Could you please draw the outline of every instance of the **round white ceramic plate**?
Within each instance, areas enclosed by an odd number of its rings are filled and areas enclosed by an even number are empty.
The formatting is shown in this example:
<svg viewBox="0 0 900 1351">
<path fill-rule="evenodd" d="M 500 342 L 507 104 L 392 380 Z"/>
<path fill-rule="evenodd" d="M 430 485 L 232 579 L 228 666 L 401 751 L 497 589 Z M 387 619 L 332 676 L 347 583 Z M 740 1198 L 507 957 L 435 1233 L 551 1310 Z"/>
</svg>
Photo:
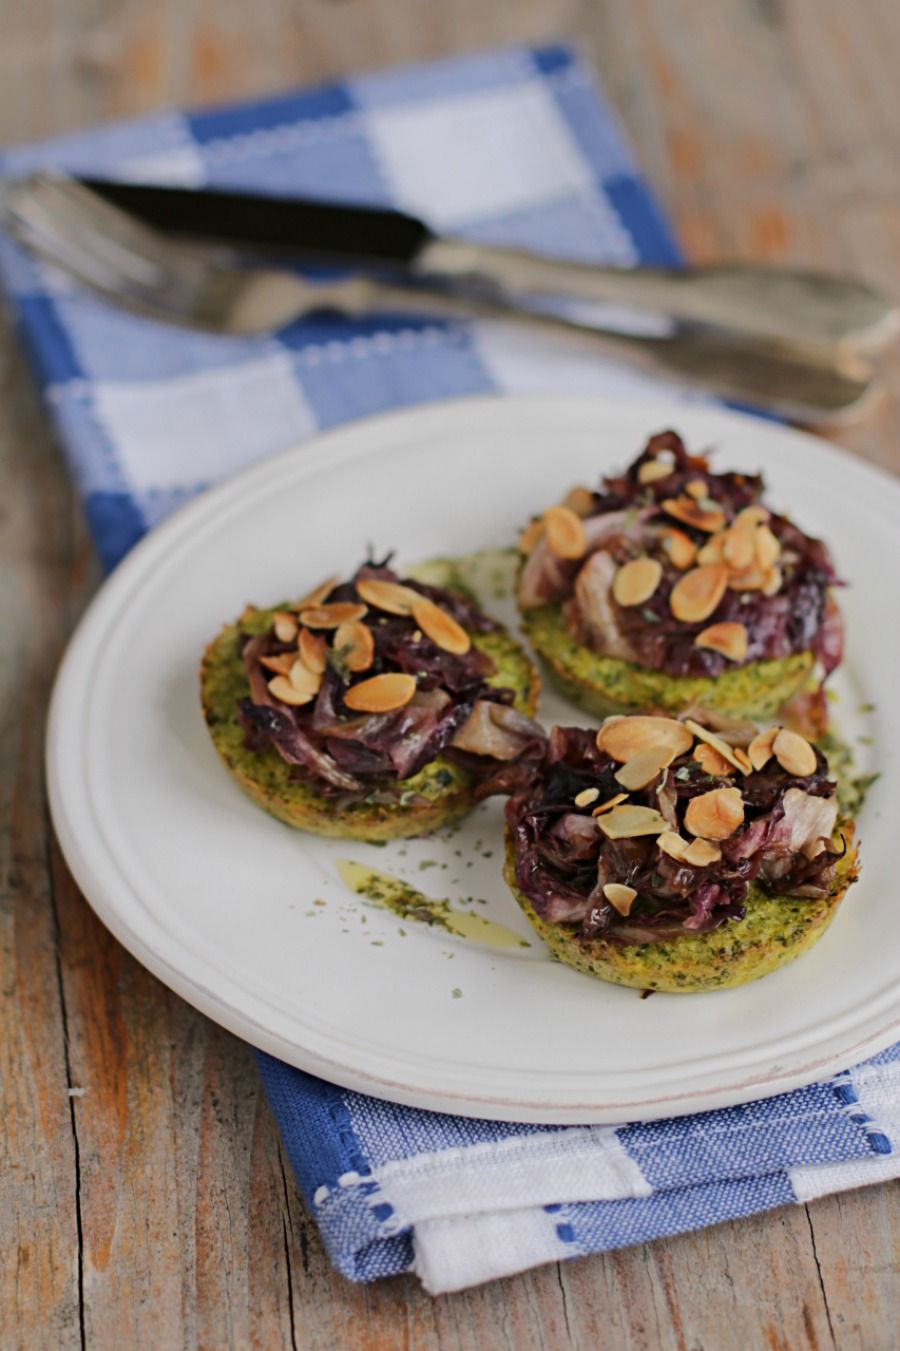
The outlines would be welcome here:
<svg viewBox="0 0 900 1351">
<path fill-rule="evenodd" d="M 900 1036 L 900 922 L 895 825 L 887 804 L 900 800 L 900 720 L 892 715 L 900 647 L 892 591 L 900 532 L 900 485 L 810 436 L 725 411 L 542 397 L 448 403 L 358 423 L 267 461 L 187 506 L 139 545 L 107 582 L 82 622 L 60 671 L 51 712 L 47 768 L 54 821 L 71 870 L 100 917 L 137 958 L 191 1003 L 256 1046 L 344 1086 L 421 1107 L 508 1120 L 599 1122 L 656 1117 L 733 1104 L 803 1084 L 876 1051 Z M 848 644 L 836 716 L 881 773 L 860 818 L 863 873 L 822 942 L 800 962 L 738 991 L 645 999 L 550 962 L 500 877 L 501 806 L 487 803 L 453 836 L 379 847 L 318 840 L 277 824 L 244 797 L 216 758 L 198 709 L 197 668 L 204 644 L 249 601 L 272 603 L 355 565 L 370 544 L 409 560 L 507 545 L 528 516 L 569 486 L 628 463 L 652 431 L 677 426 L 694 449 L 716 447 L 716 465 L 765 471 L 773 502 L 830 540 L 844 578 Z M 342 857 L 408 878 L 428 893 L 517 929 L 532 946 L 495 950 L 397 919 L 350 894 L 335 870 Z M 579 721 L 577 711 L 549 700 L 544 718 Z"/>
</svg>

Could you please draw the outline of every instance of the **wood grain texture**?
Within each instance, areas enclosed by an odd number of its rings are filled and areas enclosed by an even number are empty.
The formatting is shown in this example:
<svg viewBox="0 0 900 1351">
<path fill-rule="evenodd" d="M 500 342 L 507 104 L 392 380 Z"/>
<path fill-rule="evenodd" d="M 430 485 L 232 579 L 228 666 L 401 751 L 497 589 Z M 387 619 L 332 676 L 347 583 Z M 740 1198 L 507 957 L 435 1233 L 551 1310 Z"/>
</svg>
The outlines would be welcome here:
<svg viewBox="0 0 900 1351">
<path fill-rule="evenodd" d="M 607 1351 L 793 1351 L 798 1348 L 885 1351 L 895 1346 L 900 1256 L 900 1186 L 874 1188 L 610 1255 L 547 1268 L 460 1295 L 430 1300 L 409 1277 L 362 1289 L 334 1274 L 288 1172 L 247 1048 L 197 1014 L 132 961 L 97 921 L 76 891 L 49 833 L 41 772 L 42 718 L 61 646 L 98 580 L 84 526 L 11 333 L 0 336 L 0 569 L 4 642 L 0 646 L 2 833 L 0 837 L 0 1346 L 14 1348 L 232 1347 L 462 1351 L 576 1348 Z M 900 14 L 894 0 L 869 0 L 864 9 L 834 0 L 720 0 L 714 8 L 695 0 L 458 0 L 426 7 L 416 0 L 197 0 L 148 6 L 136 0 L 7 0 L 0 58 L 0 137 L 8 143 L 167 106 L 216 102 L 388 63 L 454 53 L 497 42 L 575 38 L 593 61 L 692 258 L 764 257 L 848 268 L 900 293 L 900 90 L 895 73 Z M 886 362 L 886 395 L 866 422 L 840 436 L 867 458 L 900 470 L 900 362 Z"/>
</svg>

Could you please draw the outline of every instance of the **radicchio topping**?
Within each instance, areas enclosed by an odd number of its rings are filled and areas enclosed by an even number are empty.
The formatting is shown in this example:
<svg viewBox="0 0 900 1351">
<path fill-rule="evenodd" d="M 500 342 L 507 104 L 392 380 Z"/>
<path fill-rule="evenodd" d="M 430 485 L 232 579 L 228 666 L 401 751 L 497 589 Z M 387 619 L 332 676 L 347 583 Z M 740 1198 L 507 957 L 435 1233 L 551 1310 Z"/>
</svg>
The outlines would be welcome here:
<svg viewBox="0 0 900 1351">
<path fill-rule="evenodd" d="M 542 771 L 507 802 L 506 817 L 514 848 L 516 884 L 540 917 L 549 922 L 577 925 L 584 937 L 599 937 L 623 945 L 653 943 L 685 934 L 710 932 L 729 920 L 742 917 L 751 882 L 775 895 L 812 898 L 826 895 L 833 883 L 834 865 L 842 853 L 830 845 L 837 820 L 837 805 L 825 758 L 816 751 L 816 772 L 802 779 L 788 774 L 773 757 L 762 770 L 734 779 L 709 776 L 688 754 L 677 759 L 643 790 L 630 793 L 629 802 L 659 809 L 675 832 L 690 840 L 683 823 L 687 803 L 697 795 L 739 782 L 745 810 L 744 824 L 721 844 L 721 860 L 699 868 L 677 860 L 659 849 L 655 836 L 607 840 L 589 806 L 577 808 L 574 798 L 586 788 L 598 788 L 597 803 L 609 800 L 621 789 L 614 776 L 620 766 L 597 748 L 594 731 L 554 727 L 550 733 Z M 628 916 L 622 916 L 605 897 L 604 886 L 611 882 L 625 884 L 639 893 Z"/>
</svg>

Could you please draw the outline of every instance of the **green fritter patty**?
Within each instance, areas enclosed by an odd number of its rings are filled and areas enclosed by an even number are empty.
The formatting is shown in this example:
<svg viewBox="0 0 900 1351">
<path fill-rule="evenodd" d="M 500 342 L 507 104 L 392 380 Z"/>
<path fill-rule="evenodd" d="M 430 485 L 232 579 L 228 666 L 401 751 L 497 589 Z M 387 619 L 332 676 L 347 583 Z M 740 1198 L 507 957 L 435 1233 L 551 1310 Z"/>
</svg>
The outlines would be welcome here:
<svg viewBox="0 0 900 1351">
<path fill-rule="evenodd" d="M 441 754 L 412 777 L 399 782 L 400 800 L 393 803 L 375 802 L 374 796 L 336 808 L 333 800 L 310 785 L 292 777 L 291 768 L 274 750 L 260 753 L 245 748 L 246 733 L 238 718 L 240 702 L 249 696 L 249 686 L 241 655 L 239 636 L 263 633 L 271 626 L 276 609 L 247 608 L 237 623 L 226 626 L 205 651 L 200 670 L 202 708 L 215 748 L 240 787 L 260 806 L 287 825 L 325 836 L 377 842 L 397 838 L 423 835 L 459 820 L 473 808 L 473 774 Z M 531 717 L 536 707 L 540 680 L 534 666 L 505 630 L 499 629 L 488 633 L 470 633 L 472 643 L 492 659 L 497 669 L 487 683 L 515 690 L 515 708 Z"/>
<path fill-rule="evenodd" d="M 560 606 L 545 605 L 524 613 L 522 628 L 561 694 L 598 718 L 652 708 L 673 714 L 698 706 L 717 712 L 762 722 L 774 719 L 785 704 L 807 686 L 815 664 L 812 652 L 804 652 L 783 658 L 759 661 L 725 671 L 717 677 L 673 676 L 592 651 L 571 638 Z"/>
<path fill-rule="evenodd" d="M 711 932 L 645 944 L 626 946 L 583 936 L 575 925 L 551 923 L 541 919 L 516 885 L 512 837 L 507 829 L 504 876 L 527 918 L 551 950 L 555 958 L 585 974 L 627 987 L 672 993 L 686 993 L 733 988 L 765 976 L 809 950 L 825 932 L 857 871 L 852 822 L 839 822 L 833 838 L 838 849 L 842 835 L 847 844 L 846 852 L 836 865 L 831 890 L 822 898 L 774 897 L 755 885 L 749 889 L 744 919 L 728 921 Z"/>
</svg>

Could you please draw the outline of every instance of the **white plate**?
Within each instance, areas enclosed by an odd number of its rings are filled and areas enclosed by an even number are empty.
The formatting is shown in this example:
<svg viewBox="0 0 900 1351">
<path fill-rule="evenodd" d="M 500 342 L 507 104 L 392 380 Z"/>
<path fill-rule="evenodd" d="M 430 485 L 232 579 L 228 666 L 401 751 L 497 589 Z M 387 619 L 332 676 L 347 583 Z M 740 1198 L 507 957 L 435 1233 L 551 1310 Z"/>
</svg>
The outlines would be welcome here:
<svg viewBox="0 0 900 1351">
<path fill-rule="evenodd" d="M 900 1035 L 900 939 L 896 830 L 886 806 L 898 800 L 899 719 L 890 716 L 900 649 L 891 587 L 900 535 L 900 485 L 810 436 L 724 411 L 542 397 L 457 402 L 360 422 L 268 461 L 189 505 L 140 544 L 103 587 L 75 635 L 58 678 L 51 713 L 47 764 L 54 821 L 71 870 L 100 917 L 139 960 L 199 1009 L 260 1048 L 344 1086 L 422 1107 L 509 1120 L 596 1122 L 655 1117 L 732 1104 L 797 1086 L 882 1048 Z M 196 669 L 205 642 L 249 600 L 267 604 L 355 566 L 369 542 L 409 560 L 507 545 L 528 516 L 571 484 L 627 464 L 653 430 L 679 427 L 695 449 L 717 445 L 717 465 L 765 471 L 774 504 L 790 508 L 804 528 L 827 535 L 845 578 L 848 645 L 838 715 L 844 731 L 873 738 L 880 777 L 861 815 L 863 873 L 822 942 L 800 962 L 735 992 L 640 999 L 636 993 L 592 980 L 550 961 L 499 877 L 501 805 L 486 804 L 453 837 L 376 847 L 323 841 L 278 825 L 243 796 L 216 758 L 199 712 Z M 335 859 L 349 857 L 410 879 L 431 895 L 484 900 L 477 911 L 518 930 L 533 946 L 497 951 L 396 919 L 351 895 L 336 876 Z M 557 702 L 543 716 L 578 722 L 577 712 Z"/>
</svg>

